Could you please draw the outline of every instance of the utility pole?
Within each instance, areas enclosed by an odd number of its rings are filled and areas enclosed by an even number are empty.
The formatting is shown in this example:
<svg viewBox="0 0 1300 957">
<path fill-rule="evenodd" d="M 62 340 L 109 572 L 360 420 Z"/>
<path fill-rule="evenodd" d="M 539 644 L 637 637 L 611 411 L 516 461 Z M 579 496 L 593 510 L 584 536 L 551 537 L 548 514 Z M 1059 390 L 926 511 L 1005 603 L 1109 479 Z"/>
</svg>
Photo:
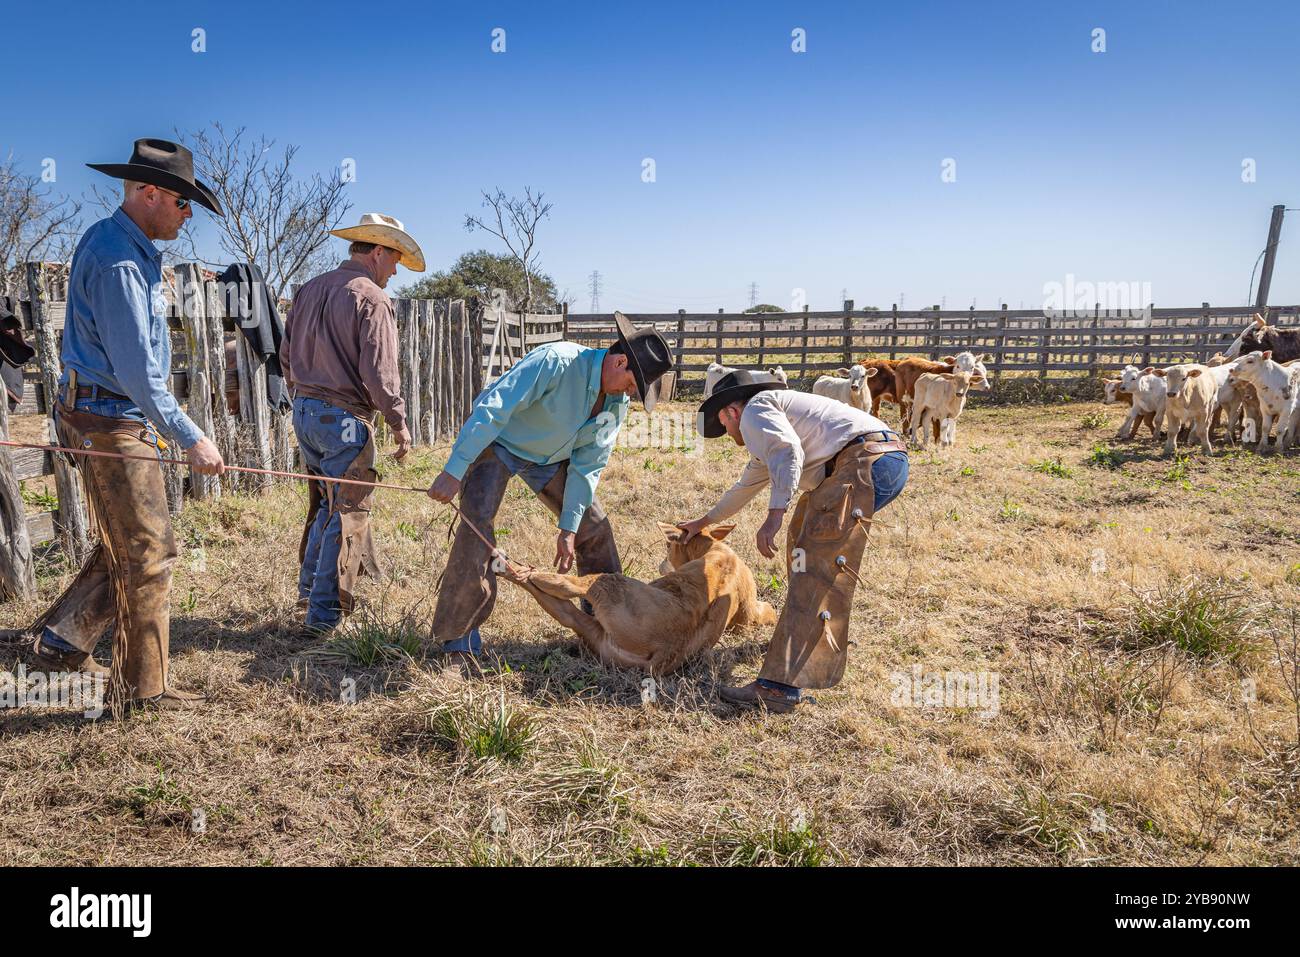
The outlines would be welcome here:
<svg viewBox="0 0 1300 957">
<path fill-rule="evenodd" d="M 1272 209 L 1272 215 L 1256 299 L 1255 309 L 1267 322 L 1268 318 L 1268 299 L 1271 281 L 1285 208 L 1284 205 L 1275 205 Z"/>
<path fill-rule="evenodd" d="M 591 301 L 590 312 L 594 314 L 600 311 L 599 306 L 600 284 L 601 277 L 598 270 L 593 270 L 589 277 L 589 289 L 591 297 Z"/>
<path fill-rule="evenodd" d="M 757 304 L 758 290 L 758 286 L 757 282 L 751 282 L 749 289 L 749 306 L 752 307 Z"/>
<path fill-rule="evenodd" d="M 848 300 L 847 292 L 847 288 L 842 288 L 841 292 L 840 301 L 842 302 Z"/>
<path fill-rule="evenodd" d="M 899 309 L 902 310 L 905 308 L 905 294 L 900 292 L 899 297 Z"/>
</svg>

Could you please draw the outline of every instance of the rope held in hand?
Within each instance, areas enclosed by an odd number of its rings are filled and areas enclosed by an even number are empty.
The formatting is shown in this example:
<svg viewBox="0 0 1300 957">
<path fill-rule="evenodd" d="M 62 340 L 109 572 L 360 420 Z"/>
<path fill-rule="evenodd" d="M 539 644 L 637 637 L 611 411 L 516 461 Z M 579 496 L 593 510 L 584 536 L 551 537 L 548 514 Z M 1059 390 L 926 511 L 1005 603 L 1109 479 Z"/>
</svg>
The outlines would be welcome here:
<svg viewBox="0 0 1300 957">
<path fill-rule="evenodd" d="M 229 465 L 225 465 L 224 470 L 262 475 L 393 490 L 424 494 L 428 491 L 423 488 L 296 472 Z M 160 455 L 141 455 L 85 449 L 75 449 L 67 447 L 0 440 L 0 446 L 31 449 L 52 453 L 60 452 L 72 455 L 146 461 L 193 468 L 192 463 L 182 459 L 167 458 Z M 506 562 L 512 561 L 480 531 L 473 523 L 468 520 L 458 506 L 451 502 L 445 503 L 459 514 L 460 518 L 489 549 L 492 555 Z"/>
</svg>

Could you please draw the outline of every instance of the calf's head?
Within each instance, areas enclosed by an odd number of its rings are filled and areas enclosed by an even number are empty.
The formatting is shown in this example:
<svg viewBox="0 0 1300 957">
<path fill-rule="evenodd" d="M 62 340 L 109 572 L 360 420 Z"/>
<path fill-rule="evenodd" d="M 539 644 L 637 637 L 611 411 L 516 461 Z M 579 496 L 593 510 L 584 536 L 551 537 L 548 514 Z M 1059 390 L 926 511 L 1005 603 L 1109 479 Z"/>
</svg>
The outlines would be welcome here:
<svg viewBox="0 0 1300 957">
<path fill-rule="evenodd" d="M 1182 392 L 1185 385 L 1192 379 L 1201 375 L 1202 368 L 1195 366 L 1178 365 L 1160 369 L 1149 367 L 1142 374 L 1153 374 L 1165 379 L 1168 398 L 1175 398 Z"/>
<path fill-rule="evenodd" d="M 1118 400 L 1122 379 L 1107 379 L 1103 380 L 1105 392 L 1104 404 L 1115 404 Z"/>
<path fill-rule="evenodd" d="M 669 574 L 686 563 L 702 557 L 722 541 L 735 527 L 734 523 L 715 525 L 705 529 L 686 543 L 682 542 L 683 531 L 670 523 L 658 522 L 659 527 L 664 535 L 667 553 L 659 568 L 660 575 Z"/>
<path fill-rule="evenodd" d="M 878 370 L 873 367 L 869 369 L 860 364 L 855 364 L 847 368 L 841 368 L 836 371 L 836 375 L 849 380 L 851 393 L 860 394 L 867 388 L 867 380 L 877 374 Z"/>
</svg>

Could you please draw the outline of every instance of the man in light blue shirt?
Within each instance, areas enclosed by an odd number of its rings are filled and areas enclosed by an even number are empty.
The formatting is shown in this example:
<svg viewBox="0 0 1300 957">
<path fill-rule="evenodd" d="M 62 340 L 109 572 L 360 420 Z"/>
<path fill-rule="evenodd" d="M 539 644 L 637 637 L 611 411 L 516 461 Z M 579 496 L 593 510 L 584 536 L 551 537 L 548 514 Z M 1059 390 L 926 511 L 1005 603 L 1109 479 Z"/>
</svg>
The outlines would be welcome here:
<svg viewBox="0 0 1300 957">
<path fill-rule="evenodd" d="M 158 430 L 175 440 L 196 472 L 218 475 L 225 468 L 220 452 L 180 408 L 170 389 L 171 349 L 162 289 L 161 254 L 152 241 L 175 239 L 195 201 L 220 216 L 222 208 L 212 193 L 195 178 L 190 150 L 165 140 L 140 139 L 126 164 L 95 164 L 91 167 L 123 181 L 123 204 L 113 215 L 92 225 L 79 242 L 71 265 L 58 397 L 50 397 L 60 441 L 64 446 L 137 457 L 76 457 L 101 538 L 77 578 L 33 627 L 39 657 L 47 666 L 103 676 L 107 670 L 93 659 L 94 646 L 111 625 L 114 636 L 109 688 L 115 705 L 173 710 L 193 707 L 203 697 L 178 690 L 169 683 L 169 600 L 172 568 L 177 551 L 159 462 L 139 459 L 160 454 L 166 446 Z"/>
<path fill-rule="evenodd" d="M 596 488 L 627 412 L 629 394 L 639 395 L 647 412 L 652 411 L 659 394 L 660 377 L 673 366 L 667 342 L 658 332 L 637 330 L 623 314 L 615 313 L 619 341 L 605 351 L 563 341 L 536 348 L 478 396 L 471 414 L 461 430 L 445 467 L 427 493 L 438 502 L 449 502 L 459 492 L 461 514 L 495 544 L 493 523 L 511 475 L 519 475 L 558 518 L 555 566 L 563 574 L 575 564 L 580 575 L 622 570 L 609 521 L 595 498 Z M 452 664 L 472 669 L 482 645 L 478 627 L 489 616 L 497 595 L 490 550 L 463 521 L 457 531 L 443 578 L 434 615 L 433 634 Z"/>
</svg>

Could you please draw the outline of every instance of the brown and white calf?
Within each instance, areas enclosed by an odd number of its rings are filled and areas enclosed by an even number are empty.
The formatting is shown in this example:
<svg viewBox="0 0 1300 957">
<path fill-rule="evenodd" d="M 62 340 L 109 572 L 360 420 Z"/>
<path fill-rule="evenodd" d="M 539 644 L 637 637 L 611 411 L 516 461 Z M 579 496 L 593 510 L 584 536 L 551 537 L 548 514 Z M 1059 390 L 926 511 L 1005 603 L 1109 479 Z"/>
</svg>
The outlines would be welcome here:
<svg viewBox="0 0 1300 957">
<path fill-rule="evenodd" d="M 1184 425 L 1190 426 L 1189 440 L 1200 439 L 1202 450 L 1209 455 L 1213 453 L 1210 437 L 1210 428 L 1216 400 L 1218 385 L 1207 366 L 1199 364 L 1184 364 L 1158 369 L 1149 366 L 1143 374 L 1153 374 L 1165 380 L 1166 388 L 1165 421 L 1166 434 L 1165 455 L 1172 455 L 1175 451 L 1179 432 Z"/>
</svg>

